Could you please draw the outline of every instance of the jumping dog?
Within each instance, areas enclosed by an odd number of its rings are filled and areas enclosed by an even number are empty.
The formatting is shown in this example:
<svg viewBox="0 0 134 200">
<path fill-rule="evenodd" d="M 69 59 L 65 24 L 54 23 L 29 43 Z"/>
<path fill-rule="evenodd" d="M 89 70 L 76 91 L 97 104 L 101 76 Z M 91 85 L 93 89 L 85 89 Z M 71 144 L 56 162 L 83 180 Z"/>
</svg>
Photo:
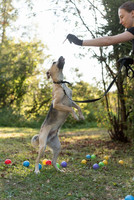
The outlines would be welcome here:
<svg viewBox="0 0 134 200">
<path fill-rule="evenodd" d="M 53 155 L 52 164 L 58 171 L 62 171 L 57 167 L 56 162 L 61 149 L 61 146 L 58 135 L 61 127 L 70 113 L 75 120 L 81 119 L 84 120 L 84 117 L 80 108 L 75 102 L 71 100 L 72 98 L 72 93 L 71 89 L 67 87 L 67 86 L 63 80 L 63 68 L 65 63 L 65 59 L 61 56 L 58 60 L 57 62 L 53 62 L 52 67 L 51 65 L 50 69 L 46 72 L 48 80 L 51 77 L 53 81 L 52 102 L 51 106 L 47 115 L 41 127 L 39 134 L 34 136 L 33 137 L 31 141 L 31 142 L 34 148 L 35 147 L 39 145 L 39 149 L 38 154 L 35 165 L 35 172 L 37 175 L 40 171 L 39 170 L 39 161 L 42 154 L 45 150 L 47 144 L 53 151 Z M 78 117 L 72 107 L 76 108 L 77 109 L 79 114 L 79 119 Z"/>
</svg>

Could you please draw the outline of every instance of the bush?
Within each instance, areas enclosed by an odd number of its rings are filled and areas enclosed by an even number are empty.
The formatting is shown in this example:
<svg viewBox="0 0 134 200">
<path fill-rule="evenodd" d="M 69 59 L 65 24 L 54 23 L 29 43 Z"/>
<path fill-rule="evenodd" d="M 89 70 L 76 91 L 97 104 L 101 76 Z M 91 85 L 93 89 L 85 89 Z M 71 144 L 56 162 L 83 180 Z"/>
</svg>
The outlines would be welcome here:
<svg viewBox="0 0 134 200">
<path fill-rule="evenodd" d="M 14 113 L 15 112 L 11 109 L 13 108 L 6 109 L 8 108 L 4 108 L 0 110 L 0 126 L 3 127 L 23 127 L 36 128 L 40 128 L 46 116 L 41 116 L 36 119 L 32 119 L 28 120 L 29 119 L 24 118 L 24 116 Z M 70 114 L 63 126 L 63 128 L 70 128 L 75 127 L 73 128 L 84 127 L 97 127 L 97 122 L 88 116 L 89 117 L 84 120 L 77 121 L 73 119 L 71 115 Z"/>
</svg>

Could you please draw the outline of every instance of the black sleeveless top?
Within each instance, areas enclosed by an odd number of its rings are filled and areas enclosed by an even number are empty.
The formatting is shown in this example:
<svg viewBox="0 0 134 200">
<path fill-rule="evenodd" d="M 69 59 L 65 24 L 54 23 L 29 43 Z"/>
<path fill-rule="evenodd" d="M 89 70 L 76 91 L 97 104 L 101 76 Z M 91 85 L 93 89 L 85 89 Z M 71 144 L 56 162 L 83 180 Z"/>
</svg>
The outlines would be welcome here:
<svg viewBox="0 0 134 200">
<path fill-rule="evenodd" d="M 127 31 L 134 35 L 134 27 L 130 27 L 132 28 L 127 29 Z M 132 41 L 132 52 L 134 55 L 134 38 Z"/>
</svg>

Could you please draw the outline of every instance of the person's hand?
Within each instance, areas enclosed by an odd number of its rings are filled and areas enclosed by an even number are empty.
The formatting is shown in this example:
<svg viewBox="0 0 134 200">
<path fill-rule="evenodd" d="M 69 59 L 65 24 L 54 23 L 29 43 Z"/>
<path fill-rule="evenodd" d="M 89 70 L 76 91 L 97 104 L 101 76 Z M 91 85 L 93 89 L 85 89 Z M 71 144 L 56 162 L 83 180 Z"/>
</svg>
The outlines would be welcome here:
<svg viewBox="0 0 134 200">
<path fill-rule="evenodd" d="M 126 67 L 130 65 L 134 64 L 134 62 L 132 58 L 128 57 L 123 57 L 125 58 L 120 58 L 118 61 L 118 63 L 124 63 L 125 68 Z"/>
<path fill-rule="evenodd" d="M 72 43 L 73 43 L 77 45 L 82 46 L 83 40 L 78 39 L 75 35 L 71 34 L 69 34 L 68 33 L 67 38 L 71 44 Z"/>
</svg>

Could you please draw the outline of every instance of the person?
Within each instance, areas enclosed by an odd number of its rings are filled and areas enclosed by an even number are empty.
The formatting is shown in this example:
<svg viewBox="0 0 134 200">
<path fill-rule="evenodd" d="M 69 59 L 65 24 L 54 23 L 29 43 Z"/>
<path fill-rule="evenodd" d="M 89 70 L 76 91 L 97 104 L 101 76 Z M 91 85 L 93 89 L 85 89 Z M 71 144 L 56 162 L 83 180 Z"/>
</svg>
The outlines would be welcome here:
<svg viewBox="0 0 134 200">
<path fill-rule="evenodd" d="M 113 45 L 129 41 L 133 40 L 132 41 L 133 53 L 134 55 L 134 2 L 132 1 L 127 1 L 120 6 L 118 10 L 119 20 L 120 18 L 120 24 L 122 24 L 127 30 L 122 33 L 116 35 L 110 36 L 106 36 L 98 38 L 85 40 L 82 40 L 78 38 L 74 35 L 73 34 L 69 34 L 68 33 L 67 38 L 71 44 L 72 43 L 73 43 L 80 46 L 93 46 L 100 47 Z M 126 63 L 123 65 L 133 64 L 133 59 L 131 58 L 124 58 L 122 59 L 126 59 Z M 121 59 L 120 61 L 122 61 Z"/>
</svg>

